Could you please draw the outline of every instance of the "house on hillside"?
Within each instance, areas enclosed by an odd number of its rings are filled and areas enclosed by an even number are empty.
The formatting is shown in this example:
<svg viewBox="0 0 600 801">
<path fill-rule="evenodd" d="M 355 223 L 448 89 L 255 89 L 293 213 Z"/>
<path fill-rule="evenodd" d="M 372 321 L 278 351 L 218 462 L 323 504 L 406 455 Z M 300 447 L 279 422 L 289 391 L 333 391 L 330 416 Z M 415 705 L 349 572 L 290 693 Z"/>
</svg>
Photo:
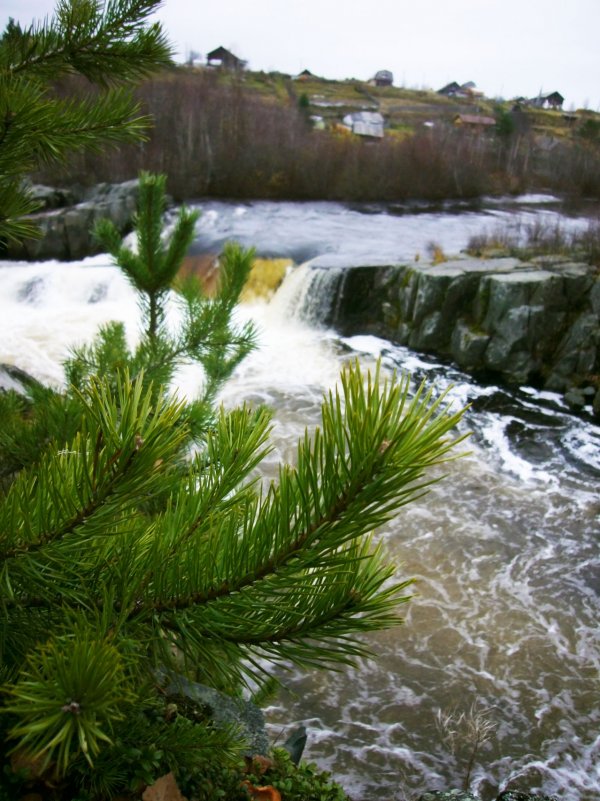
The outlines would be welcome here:
<svg viewBox="0 0 600 801">
<path fill-rule="evenodd" d="M 454 124 L 459 127 L 463 126 L 475 130 L 484 130 L 496 125 L 496 122 L 495 118 L 481 115 L 457 114 L 454 119 Z"/>
<path fill-rule="evenodd" d="M 561 109 L 564 102 L 564 97 L 559 92 L 555 91 L 547 95 L 540 95 L 537 97 L 530 100 L 529 104 L 538 108 Z"/>
<path fill-rule="evenodd" d="M 556 91 L 546 96 L 545 100 L 548 107 L 554 109 L 561 109 L 564 102 L 564 97 L 558 92 Z"/>
<path fill-rule="evenodd" d="M 308 69 L 305 69 L 297 75 L 292 79 L 302 81 L 317 79 Z"/>
<path fill-rule="evenodd" d="M 440 89 L 437 93 L 449 97 L 454 97 L 460 90 L 460 86 L 457 82 L 453 81 Z"/>
<path fill-rule="evenodd" d="M 343 119 L 343 126 L 354 134 L 372 139 L 382 139 L 384 135 L 384 117 L 378 112 L 361 111 L 346 115 Z"/>
<path fill-rule="evenodd" d="M 463 98 L 482 97 L 484 92 L 477 90 L 476 85 L 473 81 L 469 81 L 461 85 L 454 81 L 441 88 L 437 93 L 449 97 Z"/>
<path fill-rule="evenodd" d="M 210 67 L 219 67 L 230 70 L 243 70 L 247 63 L 246 61 L 240 59 L 224 47 L 220 46 L 207 54 L 207 65 Z"/>
<path fill-rule="evenodd" d="M 388 86 L 392 86 L 393 82 L 393 73 L 388 70 L 379 70 L 375 75 L 369 82 L 371 85 L 383 87 Z"/>
</svg>

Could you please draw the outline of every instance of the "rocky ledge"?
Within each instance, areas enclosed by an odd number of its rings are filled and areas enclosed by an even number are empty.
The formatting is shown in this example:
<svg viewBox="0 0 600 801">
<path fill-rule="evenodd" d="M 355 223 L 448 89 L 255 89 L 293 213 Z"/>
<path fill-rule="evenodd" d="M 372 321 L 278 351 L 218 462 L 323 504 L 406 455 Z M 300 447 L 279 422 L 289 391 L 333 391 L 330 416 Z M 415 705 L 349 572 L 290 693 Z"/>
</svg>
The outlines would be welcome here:
<svg viewBox="0 0 600 801">
<path fill-rule="evenodd" d="M 600 415 L 600 274 L 596 268 L 557 257 L 540 257 L 527 262 L 512 258 L 483 259 L 460 257 L 437 264 L 428 262 L 394 265 L 347 264 L 338 256 L 326 256 L 309 262 L 317 280 L 326 274 L 331 303 L 322 313 L 322 321 L 347 336 L 360 333 L 372 333 L 419 351 L 450 359 L 467 372 L 511 384 L 527 384 L 563 393 L 573 409 L 582 409 L 590 404 L 596 415 Z"/>
<path fill-rule="evenodd" d="M 119 184 L 100 184 L 88 189 L 80 188 L 59 189 L 42 186 L 33 186 L 33 195 L 41 204 L 41 211 L 29 217 L 36 222 L 40 230 L 41 237 L 27 239 L 22 242 L 9 243 L 2 254 L 5 259 L 36 260 L 57 259 L 63 261 L 79 259 L 98 252 L 100 248 L 93 238 L 92 229 L 97 220 L 108 217 L 123 235 L 131 230 L 133 218 L 137 207 L 138 179 Z"/>
</svg>

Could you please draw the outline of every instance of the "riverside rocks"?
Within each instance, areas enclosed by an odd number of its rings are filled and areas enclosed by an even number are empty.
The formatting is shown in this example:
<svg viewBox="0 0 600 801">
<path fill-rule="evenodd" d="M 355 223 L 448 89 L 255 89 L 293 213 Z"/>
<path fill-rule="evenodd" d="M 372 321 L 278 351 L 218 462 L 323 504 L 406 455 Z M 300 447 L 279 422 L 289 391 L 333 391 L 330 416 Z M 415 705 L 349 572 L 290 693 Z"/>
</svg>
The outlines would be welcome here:
<svg viewBox="0 0 600 801">
<path fill-rule="evenodd" d="M 100 248 L 93 238 L 92 231 L 94 225 L 100 218 L 109 218 L 123 235 L 131 229 L 137 203 L 138 183 L 136 179 L 120 184 L 100 184 L 90 189 L 74 188 L 63 190 L 42 186 L 33 186 L 33 193 L 42 205 L 42 210 L 30 216 L 39 226 L 41 237 L 9 243 L 2 254 L 3 259 L 40 260 L 57 259 L 62 261 L 75 260 L 99 252 Z"/>
<path fill-rule="evenodd" d="M 479 798 L 469 792 L 456 789 L 451 790 L 427 792 L 420 796 L 419 801 L 479 801 Z M 526 792 L 509 790 L 503 792 L 497 797 L 496 801 L 559 801 L 553 796 L 531 794 Z"/>
<path fill-rule="evenodd" d="M 591 405 L 597 415 L 600 410 L 600 277 L 595 267 L 550 257 L 524 262 L 514 258 L 483 259 L 460 257 L 438 264 L 424 262 L 396 265 L 342 265 L 339 257 L 320 257 L 308 263 L 314 271 L 330 271 L 332 303 L 323 321 L 346 335 L 372 333 L 413 349 L 450 359 L 465 371 L 511 384 L 528 384 L 568 394 L 565 399 L 575 410 Z"/>
<path fill-rule="evenodd" d="M 239 728 L 246 743 L 248 756 L 266 755 L 270 747 L 266 732 L 264 715 L 261 709 L 249 700 L 229 696 L 203 684 L 191 681 L 182 675 L 163 673 L 164 677 L 168 679 L 168 684 L 163 689 L 165 696 L 171 701 L 184 701 L 183 706 L 190 705 L 199 713 L 199 719 L 210 719 L 216 727 L 224 728 L 233 725 Z"/>
</svg>

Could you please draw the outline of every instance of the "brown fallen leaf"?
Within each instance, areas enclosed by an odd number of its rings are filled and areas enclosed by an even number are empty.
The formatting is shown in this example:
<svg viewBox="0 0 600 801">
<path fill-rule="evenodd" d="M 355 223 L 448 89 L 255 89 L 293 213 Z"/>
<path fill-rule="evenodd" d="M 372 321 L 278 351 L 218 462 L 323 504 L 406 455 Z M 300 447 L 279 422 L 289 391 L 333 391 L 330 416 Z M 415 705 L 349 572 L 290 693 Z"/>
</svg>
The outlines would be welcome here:
<svg viewBox="0 0 600 801">
<path fill-rule="evenodd" d="M 247 781 L 241 782 L 246 788 L 253 799 L 257 801 L 281 801 L 281 795 L 277 789 L 272 785 L 262 786 L 256 786 Z"/>
<path fill-rule="evenodd" d="M 143 801 L 188 801 L 181 793 L 176 782 L 174 775 L 170 772 L 156 780 L 153 784 L 148 786 L 145 790 L 142 796 Z"/>
<path fill-rule="evenodd" d="M 267 757 L 258 754 L 251 757 L 246 757 L 246 771 L 247 773 L 251 772 L 260 776 L 261 776 L 268 770 L 274 766 L 273 760 Z"/>
</svg>

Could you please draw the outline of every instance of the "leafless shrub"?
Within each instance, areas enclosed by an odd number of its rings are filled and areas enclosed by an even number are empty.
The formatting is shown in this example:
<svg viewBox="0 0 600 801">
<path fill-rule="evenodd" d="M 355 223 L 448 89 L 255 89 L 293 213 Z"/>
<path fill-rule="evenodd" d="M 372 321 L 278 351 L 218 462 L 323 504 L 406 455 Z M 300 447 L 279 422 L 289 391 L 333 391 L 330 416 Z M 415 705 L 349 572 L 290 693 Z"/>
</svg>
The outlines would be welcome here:
<svg viewBox="0 0 600 801">
<path fill-rule="evenodd" d="M 447 261 L 447 258 L 442 248 L 439 244 L 434 241 L 430 241 L 426 247 L 427 252 L 433 264 L 439 264 Z"/>
<path fill-rule="evenodd" d="M 460 712 L 453 710 L 449 712 L 438 710 L 436 714 L 436 729 L 444 745 L 457 760 L 464 758 L 466 763 L 463 784 L 463 788 L 466 792 L 469 787 L 473 769 L 481 748 L 492 739 L 496 724 L 489 718 L 495 708 L 481 709 L 474 702 L 467 711 Z"/>
<path fill-rule="evenodd" d="M 596 266 L 600 266 L 600 220 L 590 221 L 586 229 L 568 231 L 560 222 L 546 223 L 540 219 L 526 224 L 519 222 L 509 225 L 499 226 L 488 232 L 482 232 L 470 237 L 466 251 L 472 255 L 480 256 L 490 251 L 500 251 L 526 260 L 537 256 L 558 255 L 583 261 Z"/>
<path fill-rule="evenodd" d="M 141 169 L 168 174 L 170 192 L 177 200 L 208 195 L 218 196 L 296 199 L 400 200 L 410 198 L 470 198 L 493 192 L 519 191 L 542 182 L 551 189 L 600 195 L 600 147 L 592 144 L 564 146 L 559 156 L 542 153 L 527 130 L 508 138 L 477 134 L 442 124 L 399 140 L 387 136 L 382 142 L 365 142 L 359 137 L 342 137 L 329 131 L 313 131 L 297 103 L 267 98 L 246 87 L 242 76 L 224 83 L 215 72 L 177 69 L 144 82 L 136 92 L 142 109 L 155 121 L 147 142 L 98 154 L 75 154 L 59 172 L 41 174 L 35 178 L 51 183 L 117 181 L 135 177 Z M 71 77 L 55 88 L 61 95 L 94 91 L 86 83 Z"/>
</svg>

